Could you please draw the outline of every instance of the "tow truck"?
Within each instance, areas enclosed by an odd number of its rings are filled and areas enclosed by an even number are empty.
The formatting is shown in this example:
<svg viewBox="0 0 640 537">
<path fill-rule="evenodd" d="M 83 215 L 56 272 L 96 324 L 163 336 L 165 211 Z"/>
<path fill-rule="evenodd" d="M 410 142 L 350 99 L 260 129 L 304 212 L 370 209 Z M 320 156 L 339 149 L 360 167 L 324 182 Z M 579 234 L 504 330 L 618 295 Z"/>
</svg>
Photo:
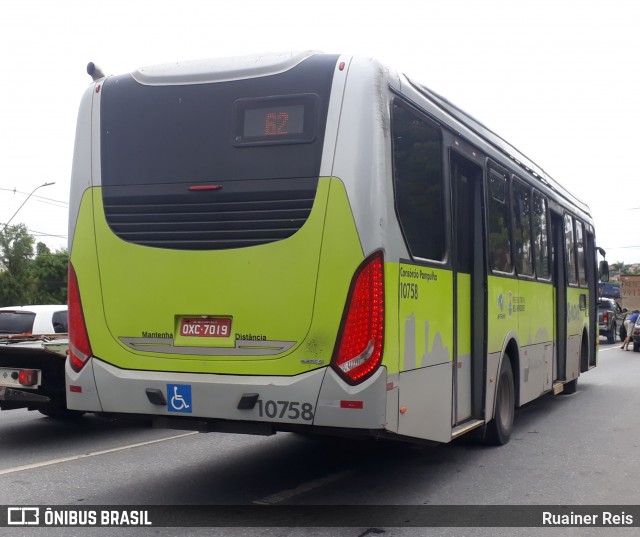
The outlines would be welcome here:
<svg viewBox="0 0 640 537">
<path fill-rule="evenodd" d="M 38 411 L 47 416 L 58 418 L 70 418 L 80 416 L 82 412 L 67 410 L 66 403 L 64 366 L 68 350 L 67 317 L 67 305 L 33 305 L 0 308 L 0 409 L 7 410 L 22 408 Z"/>
</svg>

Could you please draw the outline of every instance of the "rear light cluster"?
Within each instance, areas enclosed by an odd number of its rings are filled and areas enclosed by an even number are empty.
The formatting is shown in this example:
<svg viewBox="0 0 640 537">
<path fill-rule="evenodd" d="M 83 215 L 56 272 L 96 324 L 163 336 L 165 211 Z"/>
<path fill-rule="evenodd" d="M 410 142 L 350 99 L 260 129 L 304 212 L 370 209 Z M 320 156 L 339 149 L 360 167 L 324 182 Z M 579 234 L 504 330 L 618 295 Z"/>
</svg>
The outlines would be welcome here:
<svg viewBox="0 0 640 537">
<path fill-rule="evenodd" d="M 354 275 L 351 285 L 331 363 L 336 372 L 347 382 L 352 385 L 362 382 L 376 371 L 382 360 L 384 336 L 384 260 L 382 252 L 376 252 L 364 261 Z"/>
<path fill-rule="evenodd" d="M 35 386 L 38 382 L 38 371 L 29 369 L 21 369 L 18 374 L 18 381 L 20 385 L 29 387 L 30 386 Z"/>
<path fill-rule="evenodd" d="M 68 305 L 69 327 L 69 352 L 70 366 L 74 371 L 79 372 L 86 363 L 92 352 L 86 328 L 82 307 L 77 277 L 73 266 L 69 262 L 68 275 Z"/>
<path fill-rule="evenodd" d="M 604 312 L 603 315 L 603 322 L 604 324 L 608 324 L 609 319 L 609 315 L 608 312 Z"/>
</svg>

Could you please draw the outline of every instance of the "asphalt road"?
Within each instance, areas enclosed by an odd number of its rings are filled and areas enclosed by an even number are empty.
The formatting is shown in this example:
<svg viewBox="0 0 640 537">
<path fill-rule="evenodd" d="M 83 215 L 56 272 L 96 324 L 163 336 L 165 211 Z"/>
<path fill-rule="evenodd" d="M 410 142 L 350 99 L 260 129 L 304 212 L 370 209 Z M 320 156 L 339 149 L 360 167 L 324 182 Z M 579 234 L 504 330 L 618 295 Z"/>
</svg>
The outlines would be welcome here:
<svg viewBox="0 0 640 537">
<path fill-rule="evenodd" d="M 577 393 L 565 396 L 547 396 L 518 410 L 512 442 L 500 448 L 487 448 L 463 441 L 441 446 L 420 446 L 386 442 L 360 442 L 314 438 L 284 433 L 269 437 L 159 430 L 111 422 L 89 415 L 75 422 L 60 422 L 23 410 L 0 412 L 0 505 L 200 505 L 204 504 L 313 505 L 532 505 L 640 505 L 640 353 L 621 351 L 619 342 L 609 346 L 602 341 L 598 367 L 580 377 Z M 637 535 L 637 528 L 613 529 L 545 529 L 511 528 L 497 529 L 364 527 L 360 528 L 304 529 L 256 528 L 197 529 L 157 528 L 128 530 L 136 535 L 336 535 L 354 537 L 364 535 L 615 535 Z M 124 535 L 123 529 L 39 529 L 11 531 L 10 535 Z"/>
</svg>

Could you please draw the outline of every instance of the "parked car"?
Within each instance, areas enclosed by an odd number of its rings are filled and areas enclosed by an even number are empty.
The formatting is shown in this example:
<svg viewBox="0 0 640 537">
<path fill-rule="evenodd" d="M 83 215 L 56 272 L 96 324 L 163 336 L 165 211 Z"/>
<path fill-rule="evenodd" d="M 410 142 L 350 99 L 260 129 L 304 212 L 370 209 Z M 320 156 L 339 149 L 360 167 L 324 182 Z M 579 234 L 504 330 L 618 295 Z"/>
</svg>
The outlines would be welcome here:
<svg viewBox="0 0 640 537">
<path fill-rule="evenodd" d="M 598 312 L 598 317 L 599 335 L 606 336 L 609 343 L 615 342 L 615 337 L 619 326 L 621 327 L 620 336 L 623 340 L 622 334 L 624 329 L 624 319 L 627 309 L 620 306 L 615 300 L 610 298 L 600 297 L 597 304 Z M 624 332 L 626 338 L 626 329 Z"/>
<path fill-rule="evenodd" d="M 33 305 L 0 308 L 0 409 L 6 410 L 20 408 L 39 411 L 47 416 L 58 417 L 73 417 L 83 414 L 67 410 L 64 367 L 68 348 L 68 317 L 66 305 Z"/>
</svg>

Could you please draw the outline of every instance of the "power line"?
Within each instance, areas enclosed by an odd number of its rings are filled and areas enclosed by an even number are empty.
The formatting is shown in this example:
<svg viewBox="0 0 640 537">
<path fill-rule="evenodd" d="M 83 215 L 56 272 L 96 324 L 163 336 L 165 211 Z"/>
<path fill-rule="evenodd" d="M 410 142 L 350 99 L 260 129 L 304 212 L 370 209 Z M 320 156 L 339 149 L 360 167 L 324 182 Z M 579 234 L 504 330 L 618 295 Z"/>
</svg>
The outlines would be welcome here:
<svg viewBox="0 0 640 537">
<path fill-rule="evenodd" d="M 69 204 L 68 202 L 40 196 L 36 195 L 31 196 L 33 199 L 44 200 L 61 204 L 68 206 Z M 28 193 L 20 191 L 14 188 L 12 189 L 4 188 L 0 188 L 0 190 L 5 191 L 11 192 L 15 194 L 19 194 L 28 195 Z"/>
<path fill-rule="evenodd" d="M 62 202 L 56 200 L 36 199 L 35 201 L 48 205 L 59 208 L 68 210 L 68 203 Z"/>
<path fill-rule="evenodd" d="M 50 237 L 63 239 L 67 240 L 69 236 L 63 235 L 52 234 L 36 230 L 28 229 L 27 227 L 26 231 L 30 233 L 32 235 L 38 237 Z M 14 226 L 6 226 L 9 228 L 14 228 L 19 226 L 16 225 L 12 225 Z M 4 225 L 1 222 L 0 225 Z"/>
<path fill-rule="evenodd" d="M 26 228 L 26 231 L 36 236 L 47 236 L 66 239 L 69 238 L 65 235 L 62 235 L 52 234 L 37 230 Z M 15 225 L 7 226 L 9 228 L 15 228 L 19 226 L 25 224 L 19 224 Z M 0 225 L 4 225 L 1 222 Z"/>
<path fill-rule="evenodd" d="M 30 233 L 35 236 L 52 237 L 57 238 L 66 239 L 69 238 L 65 235 L 58 235 L 41 232 L 36 230 L 32 230 L 28 229 L 29 233 Z"/>
</svg>

